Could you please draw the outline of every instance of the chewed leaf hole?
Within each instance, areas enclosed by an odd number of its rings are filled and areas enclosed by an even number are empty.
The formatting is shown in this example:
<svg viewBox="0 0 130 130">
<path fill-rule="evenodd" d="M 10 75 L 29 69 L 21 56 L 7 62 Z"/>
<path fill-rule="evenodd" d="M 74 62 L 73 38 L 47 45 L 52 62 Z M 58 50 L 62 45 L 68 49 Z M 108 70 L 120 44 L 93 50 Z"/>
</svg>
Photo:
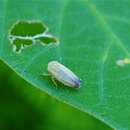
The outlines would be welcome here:
<svg viewBox="0 0 130 130">
<path fill-rule="evenodd" d="M 47 27 L 43 24 L 39 22 L 35 22 L 31 21 L 33 22 L 29 21 L 20 21 L 16 23 L 13 27 L 10 33 L 11 35 L 18 36 L 29 36 L 27 37 L 32 36 L 36 36 L 34 35 L 45 33 L 43 32 L 47 31 Z"/>
<path fill-rule="evenodd" d="M 57 43 L 57 44 L 59 43 L 58 38 L 54 37 L 53 35 L 48 32 L 48 27 L 44 24 L 40 22 L 30 21 L 19 21 L 15 23 L 11 28 L 9 32 L 9 36 L 8 37 L 13 46 L 13 51 L 17 52 L 21 52 L 24 48 L 28 47 L 36 43 L 41 43 L 43 45 L 47 45 L 51 43 Z"/>
<path fill-rule="evenodd" d="M 53 43 L 57 43 L 58 41 L 59 40 L 55 38 L 50 36 L 46 36 L 37 38 L 36 39 L 42 43 L 47 43 L 45 44 Z"/>
<path fill-rule="evenodd" d="M 13 42 L 13 49 L 14 51 L 19 53 L 19 51 L 20 53 L 22 49 L 33 44 L 32 40 L 26 39 L 20 39 L 16 38 Z"/>
</svg>

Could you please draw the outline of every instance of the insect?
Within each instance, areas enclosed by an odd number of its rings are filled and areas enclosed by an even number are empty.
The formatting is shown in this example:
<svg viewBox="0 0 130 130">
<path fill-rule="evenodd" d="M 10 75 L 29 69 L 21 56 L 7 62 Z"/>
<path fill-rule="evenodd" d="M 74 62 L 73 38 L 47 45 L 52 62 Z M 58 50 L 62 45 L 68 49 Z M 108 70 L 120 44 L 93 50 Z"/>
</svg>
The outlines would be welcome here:
<svg viewBox="0 0 130 130">
<path fill-rule="evenodd" d="M 52 61 L 48 63 L 48 71 L 52 78 L 52 80 L 56 85 L 55 79 L 60 82 L 69 87 L 75 88 L 79 88 L 80 86 L 80 84 L 81 80 L 69 69 L 57 61 Z"/>
<path fill-rule="evenodd" d="M 126 64 L 130 64 L 130 59 L 126 58 L 124 59 L 120 59 L 117 61 L 117 65 L 122 66 L 124 66 Z"/>
</svg>

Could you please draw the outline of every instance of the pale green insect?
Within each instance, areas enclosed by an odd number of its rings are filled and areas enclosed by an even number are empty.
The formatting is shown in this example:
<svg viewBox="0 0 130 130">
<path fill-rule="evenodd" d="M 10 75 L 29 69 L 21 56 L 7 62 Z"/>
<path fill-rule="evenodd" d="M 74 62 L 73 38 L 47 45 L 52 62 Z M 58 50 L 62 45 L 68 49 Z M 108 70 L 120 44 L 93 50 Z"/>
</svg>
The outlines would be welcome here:
<svg viewBox="0 0 130 130">
<path fill-rule="evenodd" d="M 69 69 L 57 61 L 52 61 L 48 63 L 48 71 L 52 77 L 52 79 L 55 79 L 67 86 L 70 87 L 75 88 L 79 88 L 80 86 L 80 84 L 81 80 L 77 77 L 79 76 L 77 76 Z"/>
</svg>

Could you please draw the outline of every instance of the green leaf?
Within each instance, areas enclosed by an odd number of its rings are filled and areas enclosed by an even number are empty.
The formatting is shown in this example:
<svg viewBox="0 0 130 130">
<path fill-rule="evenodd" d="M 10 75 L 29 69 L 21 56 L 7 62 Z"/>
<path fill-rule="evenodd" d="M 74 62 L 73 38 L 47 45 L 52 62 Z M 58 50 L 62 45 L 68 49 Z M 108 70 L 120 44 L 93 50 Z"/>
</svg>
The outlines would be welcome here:
<svg viewBox="0 0 130 130">
<path fill-rule="evenodd" d="M 0 0 L 0 18 L 2 19 L 0 22 L 0 56 L 4 62 L 5 62 L 22 77 L 30 83 L 58 99 L 94 116 L 116 129 L 125 130 L 130 129 L 129 117 L 130 103 L 130 65 L 126 64 L 122 67 L 116 63 L 121 59 L 129 58 L 130 42 L 130 21 L 129 23 L 130 15 L 130 0 L 57 0 L 12 0 L 10 1 Z M 60 42 L 59 45 L 51 44 L 43 46 L 42 44 L 36 44 L 24 49 L 18 54 L 13 51 L 13 47 L 8 38 L 8 34 L 11 28 L 18 20 L 30 20 L 39 21 L 47 26 L 50 33 L 58 38 Z M 81 88 L 78 90 L 71 89 L 59 84 L 57 89 L 51 80 L 52 79 L 41 76 L 42 73 L 46 73 L 48 62 L 53 60 L 56 60 L 62 63 L 78 75 L 82 80 Z"/>
</svg>

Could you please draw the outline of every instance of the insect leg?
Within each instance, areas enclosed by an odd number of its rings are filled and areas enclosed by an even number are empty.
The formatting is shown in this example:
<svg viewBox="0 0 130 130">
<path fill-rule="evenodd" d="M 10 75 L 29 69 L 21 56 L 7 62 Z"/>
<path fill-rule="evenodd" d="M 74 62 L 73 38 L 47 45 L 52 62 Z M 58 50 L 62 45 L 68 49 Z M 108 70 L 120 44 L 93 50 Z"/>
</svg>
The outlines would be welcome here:
<svg viewBox="0 0 130 130">
<path fill-rule="evenodd" d="M 51 77 L 52 81 L 56 87 L 58 86 L 54 77 L 52 75 Z"/>
</svg>

